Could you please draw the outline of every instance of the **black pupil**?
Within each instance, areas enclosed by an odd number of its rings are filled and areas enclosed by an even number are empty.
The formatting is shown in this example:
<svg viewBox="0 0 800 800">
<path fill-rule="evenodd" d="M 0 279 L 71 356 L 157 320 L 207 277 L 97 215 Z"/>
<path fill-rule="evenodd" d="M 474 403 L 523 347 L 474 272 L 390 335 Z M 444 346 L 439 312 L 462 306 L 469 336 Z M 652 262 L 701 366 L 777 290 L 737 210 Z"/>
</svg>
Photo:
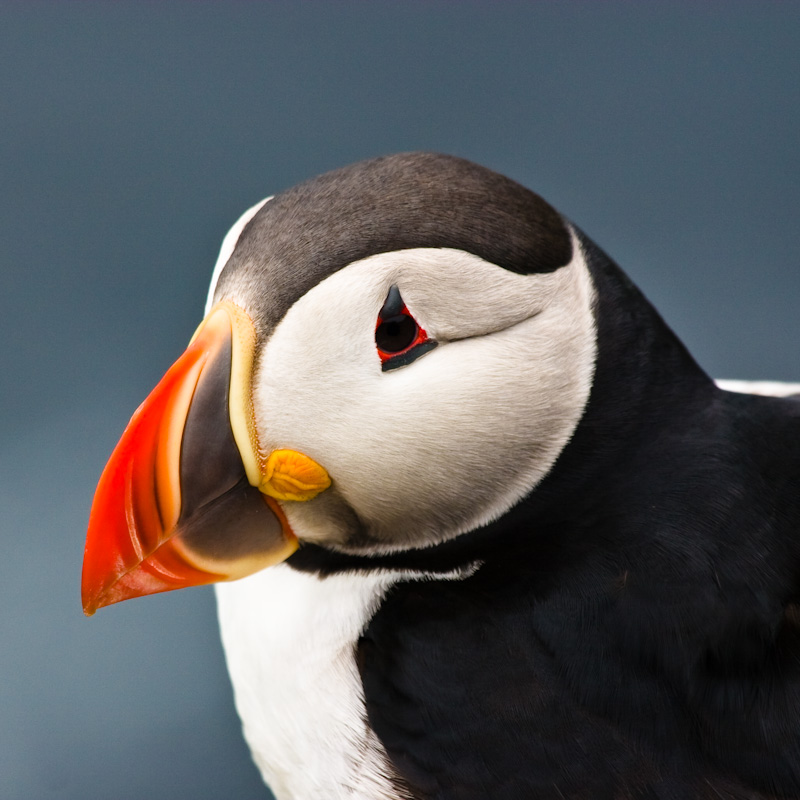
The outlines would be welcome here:
<svg viewBox="0 0 800 800">
<path fill-rule="evenodd" d="M 418 332 L 418 325 L 411 316 L 403 314 L 383 320 L 376 330 L 375 337 L 377 348 L 386 353 L 398 353 L 409 347 L 414 341 Z"/>
</svg>

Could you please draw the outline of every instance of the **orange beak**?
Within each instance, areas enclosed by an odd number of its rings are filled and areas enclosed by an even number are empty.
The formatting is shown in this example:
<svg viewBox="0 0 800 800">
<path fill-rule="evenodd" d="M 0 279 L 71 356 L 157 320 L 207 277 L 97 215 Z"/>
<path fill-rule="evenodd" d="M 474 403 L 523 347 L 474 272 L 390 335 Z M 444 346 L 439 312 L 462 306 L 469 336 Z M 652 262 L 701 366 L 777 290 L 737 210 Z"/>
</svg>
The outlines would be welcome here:
<svg viewBox="0 0 800 800">
<path fill-rule="evenodd" d="M 101 476 L 91 510 L 85 550 L 82 583 L 82 600 L 85 613 L 90 616 L 100 607 L 138 596 L 241 577 L 286 559 L 299 546 L 275 497 L 282 497 L 265 484 L 264 466 L 259 451 L 251 398 L 251 378 L 256 331 L 245 311 L 226 301 L 213 308 L 188 347 L 133 416 Z M 279 454 L 292 451 L 272 453 L 272 462 L 285 463 Z"/>
</svg>

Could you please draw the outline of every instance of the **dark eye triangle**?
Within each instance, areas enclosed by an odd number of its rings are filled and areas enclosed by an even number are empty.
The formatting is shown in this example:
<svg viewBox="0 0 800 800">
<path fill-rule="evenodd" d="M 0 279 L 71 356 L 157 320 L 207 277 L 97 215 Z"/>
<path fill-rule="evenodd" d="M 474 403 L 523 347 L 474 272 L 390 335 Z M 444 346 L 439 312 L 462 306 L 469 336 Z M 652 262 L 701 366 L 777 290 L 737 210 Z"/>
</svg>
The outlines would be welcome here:
<svg viewBox="0 0 800 800">
<path fill-rule="evenodd" d="M 390 288 L 383 306 L 379 313 L 379 319 L 385 319 L 402 314 L 405 308 L 405 304 L 396 285 L 392 285 Z"/>
</svg>

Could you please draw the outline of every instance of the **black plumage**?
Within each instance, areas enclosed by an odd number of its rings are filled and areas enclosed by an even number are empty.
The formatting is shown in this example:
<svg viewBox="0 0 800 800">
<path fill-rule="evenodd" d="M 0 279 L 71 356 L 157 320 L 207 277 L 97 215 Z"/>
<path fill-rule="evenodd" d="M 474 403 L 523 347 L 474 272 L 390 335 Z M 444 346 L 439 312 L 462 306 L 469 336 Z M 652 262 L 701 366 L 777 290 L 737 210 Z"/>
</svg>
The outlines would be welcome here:
<svg viewBox="0 0 800 800">
<path fill-rule="evenodd" d="M 598 359 L 591 399 L 572 439 L 543 483 L 499 521 L 437 547 L 377 558 L 352 557 L 306 546 L 289 561 L 296 567 L 321 573 L 386 566 L 445 571 L 480 560 L 481 568 L 468 579 L 399 583 L 384 601 L 357 645 L 369 721 L 413 798 L 660 798 L 800 798 L 800 611 L 797 607 L 800 545 L 800 401 L 723 393 L 702 371 L 643 296 L 598 248 L 583 240 L 597 292 Z"/>
</svg>

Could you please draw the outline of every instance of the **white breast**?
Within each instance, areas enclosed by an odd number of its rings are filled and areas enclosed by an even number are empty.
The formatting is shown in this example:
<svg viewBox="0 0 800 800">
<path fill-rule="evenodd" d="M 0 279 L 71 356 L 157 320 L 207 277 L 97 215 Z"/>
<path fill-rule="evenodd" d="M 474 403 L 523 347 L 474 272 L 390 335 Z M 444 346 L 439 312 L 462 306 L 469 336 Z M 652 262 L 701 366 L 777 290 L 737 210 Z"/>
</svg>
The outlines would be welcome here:
<svg viewBox="0 0 800 800">
<path fill-rule="evenodd" d="M 322 579 L 279 565 L 232 583 L 216 586 L 222 638 L 239 714 L 243 722 L 245 737 L 264 779 L 279 800 L 398 799 L 398 795 L 386 776 L 393 773 L 385 752 L 367 723 L 363 690 L 354 657 L 357 640 L 389 587 L 399 575 L 340 575 Z"/>
</svg>

